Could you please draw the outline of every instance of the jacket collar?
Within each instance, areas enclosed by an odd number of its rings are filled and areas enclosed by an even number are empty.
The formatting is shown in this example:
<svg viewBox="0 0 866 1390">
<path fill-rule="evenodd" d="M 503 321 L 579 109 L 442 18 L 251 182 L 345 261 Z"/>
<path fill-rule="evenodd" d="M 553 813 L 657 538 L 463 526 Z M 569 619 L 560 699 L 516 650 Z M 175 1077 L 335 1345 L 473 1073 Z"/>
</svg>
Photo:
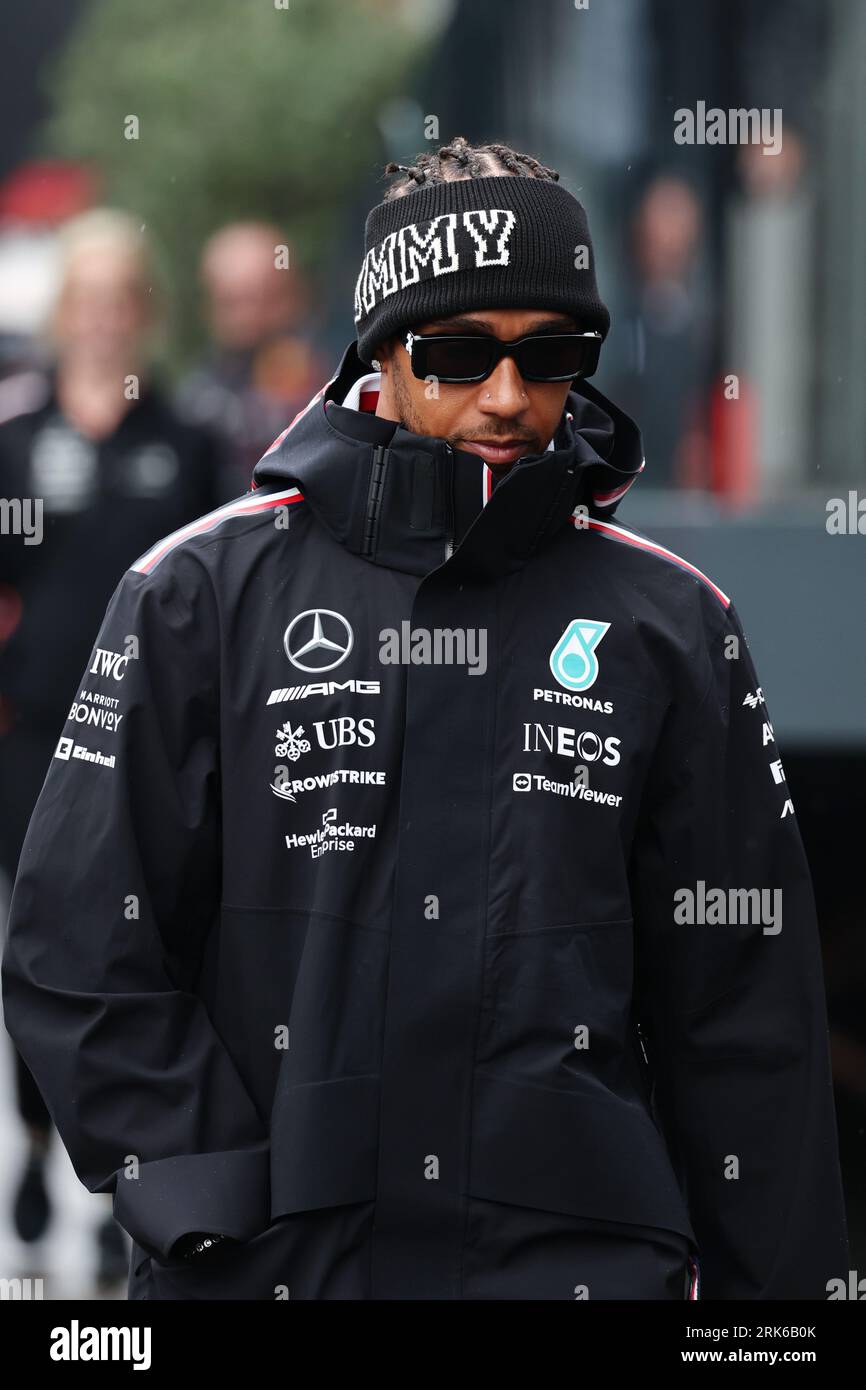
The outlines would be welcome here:
<svg viewBox="0 0 866 1390">
<path fill-rule="evenodd" d="M 296 482 L 316 516 L 338 542 L 370 562 L 422 576 L 446 563 L 469 578 L 489 578 L 518 569 L 566 523 L 578 504 L 594 515 L 609 517 L 644 465 L 639 432 L 634 422 L 585 381 L 569 392 L 563 417 L 547 451 L 521 459 L 497 485 L 485 461 L 438 438 L 419 435 L 374 414 L 378 379 L 359 359 L 355 341 L 347 347 L 335 375 L 300 412 L 254 467 L 252 487 L 267 490 Z"/>
</svg>

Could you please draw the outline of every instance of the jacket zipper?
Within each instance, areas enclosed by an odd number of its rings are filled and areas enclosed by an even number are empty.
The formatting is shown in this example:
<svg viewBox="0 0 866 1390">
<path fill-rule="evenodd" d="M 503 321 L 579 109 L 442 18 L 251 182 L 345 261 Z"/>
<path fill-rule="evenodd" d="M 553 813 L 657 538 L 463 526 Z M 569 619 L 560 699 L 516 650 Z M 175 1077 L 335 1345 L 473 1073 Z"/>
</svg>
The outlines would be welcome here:
<svg viewBox="0 0 866 1390">
<path fill-rule="evenodd" d="M 386 448 L 382 446 L 377 446 L 374 453 L 364 519 L 361 554 L 368 557 L 374 553 L 384 480 Z"/>
<path fill-rule="evenodd" d="M 454 459 L 452 446 L 445 444 L 451 466 L 449 473 L 449 490 L 446 502 L 447 510 L 445 552 L 445 560 L 447 561 L 453 553 L 454 525 Z"/>
<path fill-rule="evenodd" d="M 640 1020 L 636 1020 L 635 1026 L 637 1041 L 639 1046 L 640 1054 L 638 1061 L 645 1090 L 645 1097 L 647 1104 L 651 1104 L 653 1081 L 652 1066 L 649 1058 L 646 1044 L 647 1038 Z"/>
<path fill-rule="evenodd" d="M 636 1028 L 642 1054 L 647 1067 L 649 1067 L 649 1060 L 645 1044 L 645 1035 L 639 1019 L 636 1023 Z"/>
<path fill-rule="evenodd" d="M 701 1297 L 700 1274 L 700 1257 L 696 1248 L 692 1248 L 687 1255 L 686 1266 L 686 1282 L 685 1299 L 691 1301 L 700 1301 Z M 652 1085 L 652 1069 L 647 1052 L 646 1043 L 646 1035 L 640 1021 L 636 1020 L 635 1024 L 637 1037 L 643 1059 L 647 1101 L 651 1103 Z"/>
</svg>

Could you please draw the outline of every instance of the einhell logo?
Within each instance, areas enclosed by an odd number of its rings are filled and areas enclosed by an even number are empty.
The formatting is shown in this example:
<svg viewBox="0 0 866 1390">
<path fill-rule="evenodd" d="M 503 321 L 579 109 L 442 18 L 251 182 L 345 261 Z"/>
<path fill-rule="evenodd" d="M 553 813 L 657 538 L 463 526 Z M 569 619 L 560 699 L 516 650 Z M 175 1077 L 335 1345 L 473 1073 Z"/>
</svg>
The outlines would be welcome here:
<svg viewBox="0 0 866 1390">
<path fill-rule="evenodd" d="M 80 760 L 111 768 L 115 768 L 116 755 L 105 755 L 97 750 L 89 750 L 85 745 L 77 744 L 70 738 L 65 735 L 59 739 L 54 757 L 64 760 Z"/>
</svg>

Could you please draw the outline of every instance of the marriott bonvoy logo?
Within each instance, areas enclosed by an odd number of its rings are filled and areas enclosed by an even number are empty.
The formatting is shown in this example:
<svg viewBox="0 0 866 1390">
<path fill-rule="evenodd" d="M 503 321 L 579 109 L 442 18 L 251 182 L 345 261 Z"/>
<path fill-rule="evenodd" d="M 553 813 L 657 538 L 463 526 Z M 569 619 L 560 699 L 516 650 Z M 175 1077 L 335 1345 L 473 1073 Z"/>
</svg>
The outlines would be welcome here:
<svg viewBox="0 0 866 1390">
<path fill-rule="evenodd" d="M 379 303 L 398 290 L 421 281 L 453 273 L 461 269 L 509 265 L 509 242 L 517 220 L 512 210 L 495 208 L 446 213 L 420 223 L 410 223 L 389 234 L 366 254 L 356 283 L 354 319 L 356 323 Z"/>
</svg>

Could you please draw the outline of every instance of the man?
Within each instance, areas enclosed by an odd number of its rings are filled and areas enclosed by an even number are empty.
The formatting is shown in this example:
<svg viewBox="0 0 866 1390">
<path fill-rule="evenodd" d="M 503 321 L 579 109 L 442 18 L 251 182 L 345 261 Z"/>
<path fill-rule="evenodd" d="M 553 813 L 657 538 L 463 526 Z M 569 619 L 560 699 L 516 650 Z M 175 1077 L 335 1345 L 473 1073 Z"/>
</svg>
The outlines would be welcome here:
<svg viewBox="0 0 866 1390">
<path fill-rule="evenodd" d="M 610 518 L 644 465 L 636 425 L 587 383 L 607 328 L 584 210 L 549 169 L 501 145 L 473 148 L 461 140 L 419 160 L 369 215 L 356 295 L 357 335 L 332 378 L 259 461 L 249 493 L 145 552 L 118 584 L 81 685 L 90 699 L 118 696 L 119 729 L 65 729 L 22 853 L 3 972 L 7 1024 L 42 1086 L 83 1183 L 114 1194 L 116 1216 L 135 1239 L 129 1297 L 219 1299 L 819 1299 L 848 1268 L 818 933 L 806 862 L 761 690 L 730 598 L 691 564 Z"/>
</svg>

